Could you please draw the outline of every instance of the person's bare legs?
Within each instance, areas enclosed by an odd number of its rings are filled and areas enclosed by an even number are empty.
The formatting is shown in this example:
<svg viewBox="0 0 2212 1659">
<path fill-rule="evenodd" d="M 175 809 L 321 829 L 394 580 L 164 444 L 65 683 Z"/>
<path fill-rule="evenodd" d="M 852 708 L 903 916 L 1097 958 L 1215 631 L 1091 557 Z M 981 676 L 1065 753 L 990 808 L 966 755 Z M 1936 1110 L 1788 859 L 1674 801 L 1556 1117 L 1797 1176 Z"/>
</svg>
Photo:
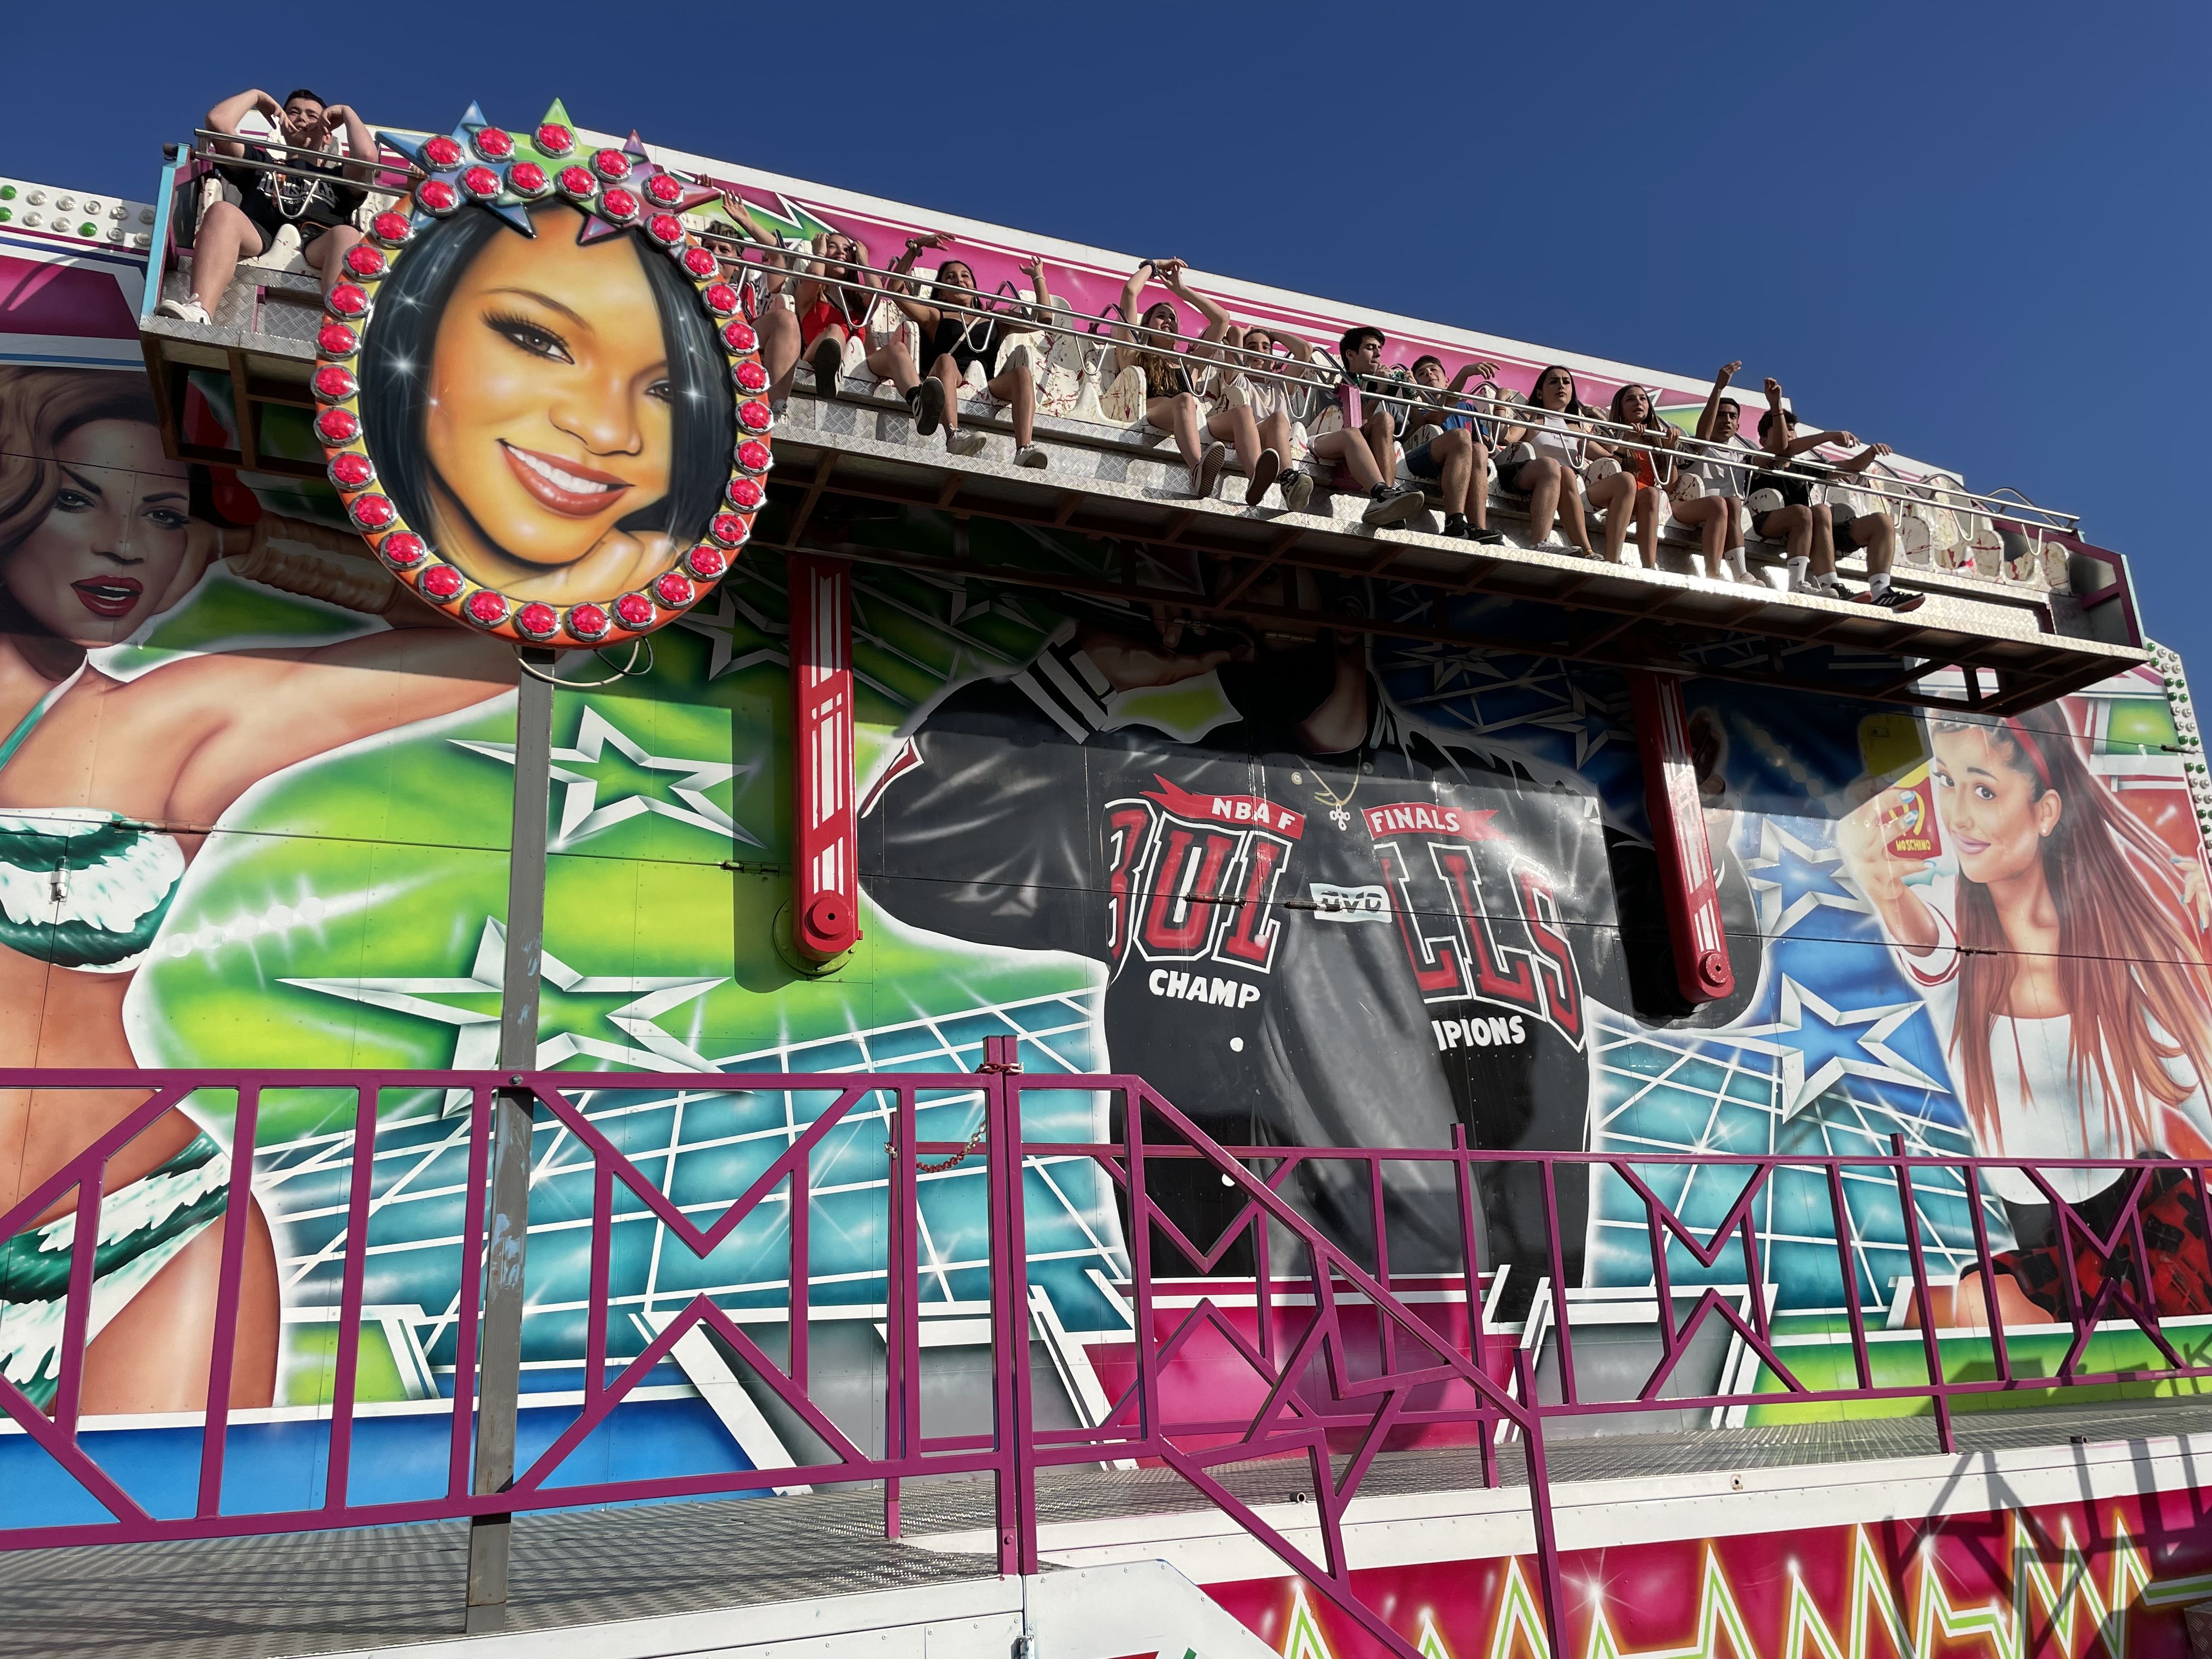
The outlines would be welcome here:
<svg viewBox="0 0 2212 1659">
<path fill-rule="evenodd" d="M 1312 454 L 1326 462 L 1340 462 L 1350 471 L 1358 489 L 1370 492 L 1382 479 L 1364 433 L 1340 428 L 1320 435 L 1312 441 Z"/>
<path fill-rule="evenodd" d="M 200 222 L 194 235 L 191 292 L 193 299 L 212 317 L 234 273 L 240 258 L 259 255 L 266 246 L 260 232 L 240 209 L 228 201 L 216 203 Z"/>
<path fill-rule="evenodd" d="M 958 397 L 967 385 L 957 362 L 949 352 L 939 355 L 931 368 L 931 374 L 943 386 L 945 406 L 942 422 L 944 430 L 949 435 L 958 431 Z"/>
<path fill-rule="evenodd" d="M 988 383 L 989 394 L 995 401 L 1010 406 L 1017 449 L 1026 449 L 1033 445 L 1036 399 L 1035 378 L 1026 357 L 1017 354 L 1006 369 Z"/>
<path fill-rule="evenodd" d="M 1808 507 L 1791 505 L 1772 511 L 1764 515 L 1761 534 L 1767 539 L 1781 538 L 1784 544 L 1785 557 L 1793 562 L 1811 557 L 1814 513 Z"/>
<path fill-rule="evenodd" d="M 1378 481 L 1390 481 L 1395 478 L 1398 457 L 1395 426 L 1389 410 L 1379 407 L 1368 416 L 1363 426 L 1363 432 L 1377 470 Z"/>
<path fill-rule="evenodd" d="M 1858 546 L 1865 550 L 1869 574 L 1888 574 L 1893 566 L 1895 554 L 1896 533 L 1893 523 L 1886 513 L 1875 513 L 1856 517 L 1849 521 L 1847 527 L 1850 535 Z"/>
<path fill-rule="evenodd" d="M 1658 568 L 1657 544 L 1664 499 L 1657 489 L 1644 485 L 1637 490 L 1634 504 L 1634 517 L 1641 562 L 1645 568 Z"/>
<path fill-rule="evenodd" d="M 1637 487 L 1634 476 L 1625 470 L 1586 485 L 1589 507 L 1604 513 L 1604 557 L 1607 562 L 1618 563 L 1631 524 Z"/>
<path fill-rule="evenodd" d="M 303 261 L 321 277 L 325 295 L 344 273 L 343 258 L 346 252 L 363 240 L 362 234 L 350 226 L 337 226 L 326 230 L 302 252 Z"/>
<path fill-rule="evenodd" d="M 1562 502 L 1564 471 L 1554 459 L 1540 455 L 1522 464 L 1513 483 L 1516 488 L 1528 492 L 1529 498 L 1529 538 L 1533 545 L 1540 547 L 1549 536 Z M 1583 546 L 1583 539 L 1577 532 L 1571 537 L 1578 547 Z M 1574 521 L 1579 526 L 1580 517 L 1577 503 Z"/>
<path fill-rule="evenodd" d="M 1490 491 L 1490 452 L 1486 445 L 1469 434 L 1468 459 L 1469 479 L 1467 512 L 1474 529 L 1486 531 Z"/>
<path fill-rule="evenodd" d="M 1440 466 L 1438 483 L 1443 510 L 1449 515 L 1467 515 L 1471 481 L 1474 476 L 1474 441 L 1465 428 L 1439 433 L 1430 443 L 1430 455 Z"/>
<path fill-rule="evenodd" d="M 1832 520 L 1829 508 L 1824 505 L 1808 509 L 1811 518 L 1809 563 L 1808 571 L 1811 577 L 1832 580 L 1835 571 L 1835 556 Z"/>
<path fill-rule="evenodd" d="M 1255 469 L 1263 444 L 1257 422 L 1249 405 L 1237 405 L 1222 408 L 1206 419 L 1206 431 L 1212 438 L 1230 442 L 1243 468 L 1249 474 Z"/>
<path fill-rule="evenodd" d="M 919 389 L 921 379 L 901 331 L 888 337 L 882 343 L 867 349 L 865 360 L 866 368 L 879 380 L 890 380 L 902 396 Z M 817 334 L 814 343 L 817 349 L 823 338 L 836 337 L 842 349 L 844 336 L 842 330 L 832 325 Z"/>
<path fill-rule="evenodd" d="M 1146 406 L 1146 421 L 1155 428 L 1170 434 L 1195 485 L 1200 471 L 1204 449 L 1200 409 L 1196 397 L 1183 392 L 1170 398 L 1150 399 Z"/>
<path fill-rule="evenodd" d="M 771 377 L 770 397 L 772 404 L 780 403 L 789 397 L 800 354 L 799 324 L 795 313 L 784 306 L 771 301 L 756 320 L 754 326 L 759 339 L 763 362 Z"/>
<path fill-rule="evenodd" d="M 1727 497 L 1701 496 L 1673 503 L 1673 514 L 1679 522 L 1696 528 L 1699 539 L 1700 551 L 1707 575 L 1720 580 L 1731 518 L 1732 501 Z"/>
</svg>

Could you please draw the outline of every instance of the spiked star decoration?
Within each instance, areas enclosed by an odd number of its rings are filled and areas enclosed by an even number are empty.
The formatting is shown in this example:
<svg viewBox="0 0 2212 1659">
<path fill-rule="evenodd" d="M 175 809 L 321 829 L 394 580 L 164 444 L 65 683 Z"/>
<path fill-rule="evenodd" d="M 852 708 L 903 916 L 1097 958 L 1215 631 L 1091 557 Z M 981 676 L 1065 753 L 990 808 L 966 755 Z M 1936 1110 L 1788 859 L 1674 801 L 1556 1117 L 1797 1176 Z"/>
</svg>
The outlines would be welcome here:
<svg viewBox="0 0 2212 1659">
<path fill-rule="evenodd" d="M 724 280 L 718 259 L 682 222 L 687 211 L 721 203 L 721 191 L 659 167 L 634 132 L 621 148 L 589 146 L 557 100 L 535 129 L 523 135 L 491 125 L 476 103 L 448 134 L 378 136 L 422 173 L 406 199 L 373 219 L 367 239 L 347 252 L 342 277 L 330 288 L 310 388 L 320 408 L 315 424 L 334 483 L 353 522 L 389 569 L 433 606 L 484 631 L 535 644 L 597 648 L 648 634 L 690 609 L 726 575 L 763 500 L 760 480 L 770 466 L 769 384 L 739 286 Z M 417 245 L 439 234 L 440 222 L 477 205 L 534 239 L 533 205 L 563 201 L 582 215 L 580 246 L 629 231 L 669 256 L 695 289 L 727 363 L 738 441 L 721 501 L 696 542 L 636 589 L 559 605 L 487 586 L 445 558 L 380 484 L 360 410 L 360 359 L 379 288 Z"/>
</svg>

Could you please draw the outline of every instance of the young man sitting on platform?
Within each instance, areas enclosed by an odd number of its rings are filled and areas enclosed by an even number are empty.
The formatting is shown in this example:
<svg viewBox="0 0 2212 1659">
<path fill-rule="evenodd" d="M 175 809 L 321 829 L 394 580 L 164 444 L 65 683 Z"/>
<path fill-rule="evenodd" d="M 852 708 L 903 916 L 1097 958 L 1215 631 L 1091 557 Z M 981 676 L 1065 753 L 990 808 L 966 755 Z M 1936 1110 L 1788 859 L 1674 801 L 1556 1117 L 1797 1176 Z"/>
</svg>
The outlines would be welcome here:
<svg viewBox="0 0 2212 1659">
<path fill-rule="evenodd" d="M 205 117 L 208 131 L 233 136 L 212 141 L 216 154 L 251 165 L 217 167 L 241 199 L 213 204 L 194 232 L 191 292 L 187 299 L 162 301 L 157 309 L 163 315 L 200 325 L 209 323 L 240 259 L 268 252 L 287 223 L 298 230 L 303 260 L 328 289 L 341 273 L 344 252 L 362 239 L 352 221 L 373 179 L 380 149 L 369 129 L 349 105 L 328 105 L 311 89 L 294 89 L 281 105 L 266 92 L 250 88 L 217 104 Z M 282 142 L 264 143 L 238 136 L 240 123 L 258 112 Z M 337 155 L 334 137 L 342 125 L 345 137 L 345 159 Z"/>
<path fill-rule="evenodd" d="M 1405 470 L 1415 480 L 1437 483 L 1444 509 L 1443 536 L 1490 544 L 1503 544 L 1505 536 L 1486 526 L 1490 453 L 1469 411 L 1439 400 L 1413 403 L 1402 435 L 1409 446 L 1404 455 Z M 1443 364 L 1435 355 L 1423 355 L 1412 366 L 1413 380 L 1429 391 L 1459 394 L 1472 379 L 1489 380 L 1498 373 L 1495 364 L 1480 361 L 1464 365 L 1447 386 Z"/>
<path fill-rule="evenodd" d="M 1896 546 L 1895 524 L 1881 512 L 1839 518 L 1828 504 L 1812 505 L 1809 492 L 1820 476 L 1856 477 L 1891 451 L 1887 445 L 1871 444 L 1848 461 L 1831 465 L 1799 459 L 1826 444 L 1850 447 L 1859 441 L 1849 431 L 1830 431 L 1799 438 L 1796 415 L 1784 406 L 1782 385 L 1771 376 L 1764 381 L 1769 408 L 1759 422 L 1760 442 L 1779 470 L 1763 471 L 1753 477 L 1750 499 L 1754 533 L 1786 544 L 1790 591 L 1835 599 L 1851 599 L 1901 613 L 1919 608 L 1925 596 L 1894 589 L 1889 579 Z M 1836 553 L 1863 550 L 1866 552 L 1870 591 L 1863 595 L 1850 593 L 1837 580 Z"/>
<path fill-rule="evenodd" d="M 1407 413 L 1405 402 L 1383 396 L 1391 383 L 1382 370 L 1383 333 L 1371 325 L 1358 325 L 1347 331 L 1340 341 L 1342 377 L 1323 394 L 1334 398 L 1343 416 L 1343 425 L 1314 437 L 1310 452 L 1322 462 L 1340 464 L 1370 499 L 1361 521 L 1372 529 L 1395 526 L 1425 510 L 1425 495 L 1419 484 L 1396 484 L 1397 438 Z"/>
</svg>

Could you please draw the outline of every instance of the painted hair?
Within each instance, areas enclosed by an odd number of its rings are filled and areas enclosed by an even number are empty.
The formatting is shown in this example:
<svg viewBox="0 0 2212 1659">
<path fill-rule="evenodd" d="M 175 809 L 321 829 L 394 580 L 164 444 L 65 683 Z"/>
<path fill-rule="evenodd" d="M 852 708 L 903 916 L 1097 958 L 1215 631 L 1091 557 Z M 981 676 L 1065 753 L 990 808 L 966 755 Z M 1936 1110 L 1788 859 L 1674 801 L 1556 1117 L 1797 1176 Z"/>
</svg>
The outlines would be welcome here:
<svg viewBox="0 0 2212 1659">
<path fill-rule="evenodd" d="M 2070 732 L 2032 732 L 2018 721 L 1948 715 L 1933 722 L 1936 733 L 1980 731 L 1994 753 L 2028 782 L 2031 802 L 2055 791 L 2062 810 L 2040 848 L 2043 872 L 2060 924 L 2056 969 L 2069 1018 L 2069 1073 L 2079 1081 L 2100 1079 L 2111 1140 L 2134 1152 L 2163 1151 L 2191 1156 L 2203 1149 L 2172 1145 L 2164 1123 L 2166 1110 L 2188 1097 L 2193 1085 L 2175 1079 L 2164 1062 L 2184 1057 L 2204 1087 L 2212 1088 L 2212 979 L 2203 964 L 2203 947 L 2188 924 L 2169 849 L 2091 772 Z M 2018 963 L 1987 886 L 1962 878 L 1958 884 L 1959 1001 L 1951 1039 L 1969 1119 L 1978 1139 L 2002 1152 L 2001 1118 L 1991 1052 L 1996 1021 L 2007 1001 Z"/>
<path fill-rule="evenodd" d="M 62 473 L 54 452 L 70 434 L 92 422 L 112 419 L 155 427 L 158 417 L 145 381 L 137 374 L 34 367 L 0 367 L 0 555 L 10 550 L 44 520 L 61 487 Z"/>
<path fill-rule="evenodd" d="M 450 295 L 471 262 L 498 235 L 518 234 L 489 211 L 461 212 L 429 234 L 398 265 L 386 283 L 362 345 L 359 378 L 365 437 L 384 487 L 409 523 L 422 527 L 434 523 L 425 430 L 429 404 L 428 360 Z M 669 368 L 672 455 L 668 494 L 623 518 L 617 529 L 665 532 L 680 544 L 700 537 L 716 507 L 736 440 L 734 406 L 718 337 L 690 285 L 669 258 L 635 231 L 620 234 L 641 263 L 654 299 Z"/>
</svg>

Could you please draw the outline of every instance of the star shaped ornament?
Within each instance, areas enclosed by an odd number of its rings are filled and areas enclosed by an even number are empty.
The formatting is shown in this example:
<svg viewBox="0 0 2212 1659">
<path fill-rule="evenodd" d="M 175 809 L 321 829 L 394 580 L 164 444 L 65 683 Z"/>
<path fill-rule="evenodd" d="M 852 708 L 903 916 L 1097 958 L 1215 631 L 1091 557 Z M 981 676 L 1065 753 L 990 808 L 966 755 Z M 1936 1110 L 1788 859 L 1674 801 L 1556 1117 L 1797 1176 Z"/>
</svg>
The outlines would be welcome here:
<svg viewBox="0 0 2212 1659">
<path fill-rule="evenodd" d="M 1787 1122 L 1802 1112 L 1830 1088 L 1849 1076 L 1916 1089 L 1943 1089 L 1946 1083 L 1916 1066 L 1891 1041 L 1925 1006 L 1920 1000 L 1841 1012 L 1791 977 L 1781 979 L 1776 1018 L 1764 1024 L 1738 1027 L 1717 1036 L 1732 1045 L 1774 1054 L 1780 1060 L 1782 1121 Z"/>
</svg>

